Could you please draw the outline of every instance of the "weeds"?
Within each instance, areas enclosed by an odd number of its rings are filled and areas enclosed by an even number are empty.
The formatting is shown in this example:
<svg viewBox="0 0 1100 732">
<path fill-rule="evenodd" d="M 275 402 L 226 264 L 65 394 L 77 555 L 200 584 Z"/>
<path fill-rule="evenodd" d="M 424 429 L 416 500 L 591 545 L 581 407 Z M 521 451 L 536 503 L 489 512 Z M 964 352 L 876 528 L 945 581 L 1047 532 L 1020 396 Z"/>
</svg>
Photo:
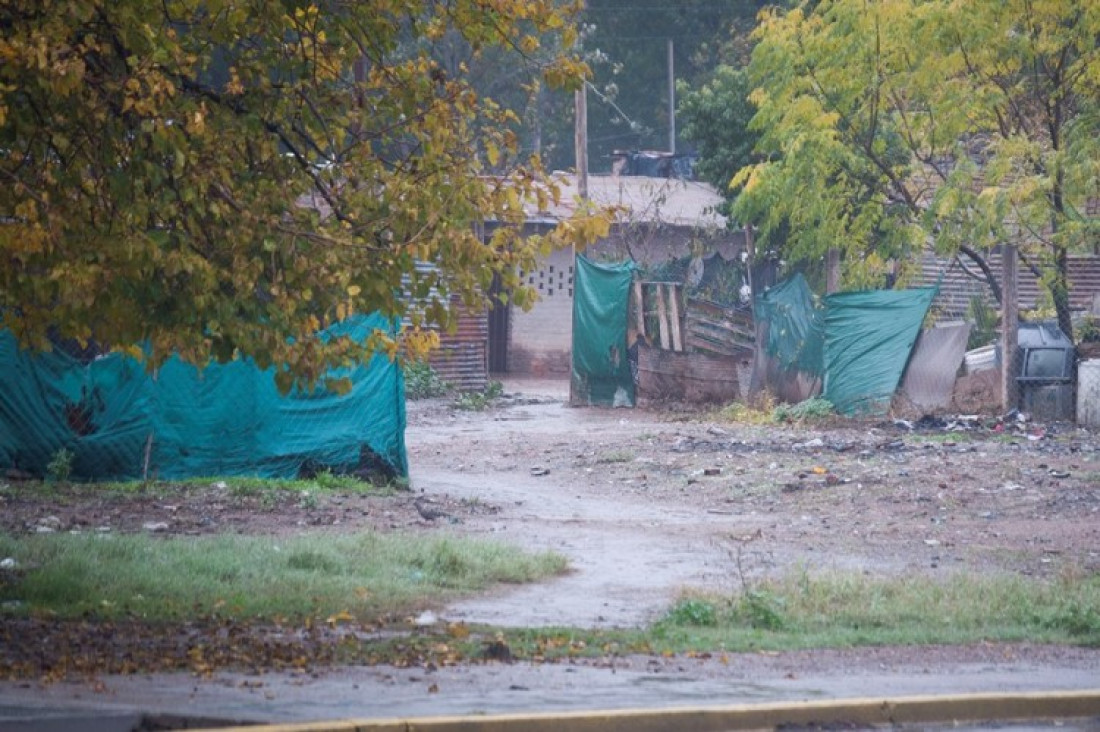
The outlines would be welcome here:
<svg viewBox="0 0 1100 732">
<path fill-rule="evenodd" d="M 54 483 L 67 483 L 72 473 L 73 461 L 76 456 L 72 452 L 65 448 L 61 448 L 53 454 L 51 461 L 47 464 L 47 481 Z"/>
<path fill-rule="evenodd" d="M 450 383 L 440 377 L 427 361 L 408 361 L 403 366 L 403 371 L 405 383 L 406 397 L 412 400 L 443 397 L 454 389 Z"/>
<path fill-rule="evenodd" d="M 723 647 L 727 649 L 837 647 L 864 645 L 1036 641 L 1100 646 L 1100 574 L 1073 580 L 1048 581 L 1012 575 L 975 576 L 961 573 L 944 577 L 921 576 L 877 578 L 854 572 L 810 574 L 802 570 L 779 578 L 756 581 L 732 597 L 699 595 L 678 602 L 652 630 L 652 639 L 679 644 L 678 649 Z M 715 607 L 714 623 L 700 624 L 692 609 Z M 696 635 L 677 634 L 677 629 L 689 629 Z"/>
<path fill-rule="evenodd" d="M 438 538 L 375 534 L 278 537 L 227 535 L 212 537 L 153 537 L 142 535 L 51 534 L 14 537 L 0 534 L 0 557 L 11 557 L 25 570 L 0 582 L 0 612 L 68 618 L 110 618 L 127 616 L 152 621 L 187 619 L 215 613 L 226 618 L 316 618 L 347 611 L 362 619 L 401 614 L 438 605 L 458 595 L 478 591 L 498 582 L 517 583 L 533 581 L 565 571 L 566 559 L 553 553 L 529 554 L 499 543 L 450 537 Z"/>
<path fill-rule="evenodd" d="M 765 424 L 773 421 L 772 414 L 777 404 L 773 394 L 765 390 L 748 402 L 735 402 L 725 407 L 719 412 L 719 416 L 726 421 L 751 424 Z"/>
<path fill-rule="evenodd" d="M 453 403 L 455 408 L 466 411 L 482 411 L 486 409 L 503 394 L 503 384 L 498 381 L 490 381 L 483 391 L 464 392 L 458 395 Z"/>
<path fill-rule="evenodd" d="M 717 625 L 718 619 L 718 612 L 714 603 L 710 601 L 696 598 L 685 598 L 676 603 L 659 622 L 669 625 L 682 626 L 708 627 Z"/>
<path fill-rule="evenodd" d="M 835 415 L 835 406 L 827 400 L 819 397 L 815 397 L 793 405 L 783 404 L 776 406 L 772 413 L 772 420 L 779 423 L 804 422 L 824 419 Z"/>
<path fill-rule="evenodd" d="M 631 450 L 615 450 L 597 456 L 596 463 L 601 464 L 624 463 L 632 462 L 636 456 Z"/>
</svg>

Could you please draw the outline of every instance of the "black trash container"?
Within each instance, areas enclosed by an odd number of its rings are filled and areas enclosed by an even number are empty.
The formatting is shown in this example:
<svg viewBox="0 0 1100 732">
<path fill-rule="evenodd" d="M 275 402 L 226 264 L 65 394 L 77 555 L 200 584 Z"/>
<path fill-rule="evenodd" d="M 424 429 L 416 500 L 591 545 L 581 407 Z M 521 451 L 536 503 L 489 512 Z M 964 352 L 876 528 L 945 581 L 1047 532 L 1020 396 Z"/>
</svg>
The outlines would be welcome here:
<svg viewBox="0 0 1100 732">
<path fill-rule="evenodd" d="M 1017 358 L 1018 373 L 1017 380 L 1020 396 L 1020 409 L 1038 420 L 1072 420 L 1074 408 L 1074 385 L 1073 381 L 1076 352 L 1072 340 L 1052 321 L 1024 322 L 1019 324 Z"/>
</svg>

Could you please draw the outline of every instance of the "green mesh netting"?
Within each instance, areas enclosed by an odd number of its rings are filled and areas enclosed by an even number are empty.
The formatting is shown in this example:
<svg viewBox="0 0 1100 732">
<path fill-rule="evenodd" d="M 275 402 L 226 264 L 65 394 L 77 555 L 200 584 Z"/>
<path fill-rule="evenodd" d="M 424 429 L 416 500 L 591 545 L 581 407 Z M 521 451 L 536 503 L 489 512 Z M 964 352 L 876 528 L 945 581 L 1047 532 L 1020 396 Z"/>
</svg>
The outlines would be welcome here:
<svg viewBox="0 0 1100 732">
<path fill-rule="evenodd" d="M 842 414 L 883 414 L 888 409 L 919 333 L 921 325 L 937 289 L 933 287 L 896 291 L 874 291 L 842 293 L 827 296 L 824 329 L 824 397 Z"/>
<path fill-rule="evenodd" d="M 598 264 L 578 255 L 576 262 L 573 312 L 571 400 L 574 404 L 606 406 L 634 406 L 635 392 L 627 351 L 627 332 L 629 295 L 635 263 Z"/>
<path fill-rule="evenodd" d="M 31 354 L 19 350 L 11 332 L 0 332 L 0 373 L 5 374 L 0 396 L 0 467 L 42 476 L 60 449 L 71 452 L 73 477 L 84 479 L 122 480 L 146 478 L 177 479 L 204 476 L 251 475 L 284 479 L 325 469 L 343 473 L 407 475 L 407 456 L 404 442 L 405 410 L 403 373 L 399 365 L 380 354 L 364 365 L 331 374 L 351 380 L 351 390 L 341 396 L 320 388 L 311 393 L 279 394 L 271 374 L 246 361 L 210 365 L 201 371 L 173 357 L 152 376 L 136 360 L 114 353 L 83 364 L 63 353 Z M 336 326 L 331 332 L 364 340 L 376 329 L 391 330 L 391 322 L 379 316 L 362 316 Z"/>
</svg>

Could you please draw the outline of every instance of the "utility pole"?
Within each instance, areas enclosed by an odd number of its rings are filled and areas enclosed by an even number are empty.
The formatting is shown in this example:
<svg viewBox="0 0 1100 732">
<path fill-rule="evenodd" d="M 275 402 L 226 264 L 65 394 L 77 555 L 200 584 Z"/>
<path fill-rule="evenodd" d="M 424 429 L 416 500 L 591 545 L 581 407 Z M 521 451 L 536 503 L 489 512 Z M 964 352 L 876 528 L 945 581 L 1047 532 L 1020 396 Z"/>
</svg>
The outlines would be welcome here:
<svg viewBox="0 0 1100 732">
<path fill-rule="evenodd" d="M 1019 368 L 1017 361 L 1018 331 L 1017 259 L 1017 246 L 1013 244 L 1004 244 L 1002 251 L 1002 336 L 1001 340 L 1002 350 L 1001 354 L 1002 368 L 1001 391 L 1003 412 L 1007 413 L 1017 406 L 1019 396 L 1016 378 Z"/>
<path fill-rule="evenodd" d="M 674 43 L 673 39 L 668 39 L 667 46 L 668 86 L 668 92 L 669 106 L 668 110 L 669 120 L 669 152 L 675 155 L 676 149 L 675 96 L 674 57 Z"/>
<path fill-rule="evenodd" d="M 575 93 L 575 149 L 577 186 L 578 194 L 582 199 L 588 199 L 588 163 L 587 140 L 587 80 L 582 80 L 581 86 Z"/>
</svg>

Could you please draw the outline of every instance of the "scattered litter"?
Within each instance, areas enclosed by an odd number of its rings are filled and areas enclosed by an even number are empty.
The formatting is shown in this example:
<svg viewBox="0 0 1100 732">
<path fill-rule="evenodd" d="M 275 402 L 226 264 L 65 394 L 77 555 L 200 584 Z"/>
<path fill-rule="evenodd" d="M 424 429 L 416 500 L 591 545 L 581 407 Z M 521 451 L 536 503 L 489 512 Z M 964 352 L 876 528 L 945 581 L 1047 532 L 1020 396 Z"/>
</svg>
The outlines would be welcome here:
<svg viewBox="0 0 1100 732">
<path fill-rule="evenodd" d="M 531 475 L 536 477 L 545 476 L 550 473 L 550 469 L 543 467 L 532 467 L 530 470 Z"/>
<path fill-rule="evenodd" d="M 924 544 L 928 546 L 940 546 L 940 541 L 935 539 L 924 539 Z"/>
<path fill-rule="evenodd" d="M 144 530 L 153 533 L 166 532 L 170 525 L 166 522 L 147 522 L 142 525 Z"/>
<path fill-rule="evenodd" d="M 14 569 L 16 566 L 16 560 L 12 557 L 7 557 L 0 561 L 0 569 Z"/>
<path fill-rule="evenodd" d="M 717 476 L 721 474 L 722 470 L 720 467 L 712 467 L 703 469 L 703 476 Z"/>
</svg>

